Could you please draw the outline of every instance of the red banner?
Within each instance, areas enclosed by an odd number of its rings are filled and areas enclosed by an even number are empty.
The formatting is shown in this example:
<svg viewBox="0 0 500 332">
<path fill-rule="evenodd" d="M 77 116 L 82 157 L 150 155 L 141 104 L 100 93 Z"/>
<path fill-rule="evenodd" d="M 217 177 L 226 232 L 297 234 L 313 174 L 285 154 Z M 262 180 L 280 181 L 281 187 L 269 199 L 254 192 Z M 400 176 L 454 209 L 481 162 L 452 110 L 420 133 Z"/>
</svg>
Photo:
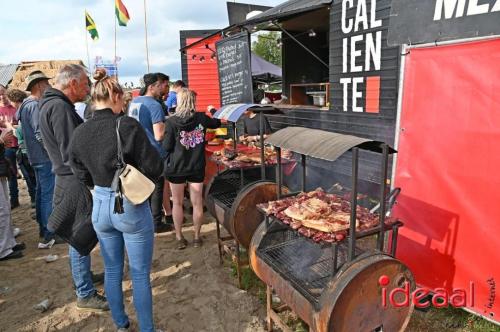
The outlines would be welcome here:
<svg viewBox="0 0 500 332">
<path fill-rule="evenodd" d="M 496 321 L 500 321 L 500 296 L 495 297 L 496 285 L 500 279 L 500 39 L 487 41 L 418 49 L 412 49 L 406 57 L 400 136 L 395 183 L 402 191 L 394 212 L 406 225 L 402 228 L 397 256 L 407 264 L 414 273 L 418 284 L 432 289 L 443 287 L 451 295 L 454 290 L 463 289 L 470 293 L 471 281 L 473 286 L 474 305 L 468 309 Z"/>
</svg>

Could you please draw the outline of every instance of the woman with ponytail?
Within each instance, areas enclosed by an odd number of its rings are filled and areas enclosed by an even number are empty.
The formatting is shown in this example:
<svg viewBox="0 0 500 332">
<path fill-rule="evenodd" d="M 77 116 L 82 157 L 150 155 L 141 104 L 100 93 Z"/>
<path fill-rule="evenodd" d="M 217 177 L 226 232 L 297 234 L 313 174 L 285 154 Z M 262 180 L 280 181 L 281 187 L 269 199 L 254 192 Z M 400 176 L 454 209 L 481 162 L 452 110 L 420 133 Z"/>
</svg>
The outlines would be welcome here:
<svg viewBox="0 0 500 332">
<path fill-rule="evenodd" d="M 143 128 L 135 119 L 122 115 L 123 99 L 124 93 L 118 82 L 106 75 L 106 70 L 98 69 L 94 76 L 95 82 L 92 89 L 92 101 L 95 107 L 93 116 L 75 130 L 71 146 L 71 165 L 78 178 L 89 187 L 94 187 L 92 222 L 98 237 L 105 268 L 105 290 L 114 322 L 119 331 L 126 331 L 131 323 L 124 310 L 122 285 L 124 261 L 124 250 L 127 250 L 133 289 L 133 299 L 141 331 L 154 331 L 152 308 L 152 294 L 150 282 L 150 274 L 153 251 L 154 229 L 151 212 L 148 201 L 138 205 L 133 205 L 124 196 L 121 214 L 115 208 L 115 191 L 111 188 L 113 178 L 118 167 L 117 135 L 116 130 L 119 118 L 119 131 L 125 163 L 132 165 L 153 181 L 161 175 L 162 162 L 157 151 L 150 143 Z"/>
</svg>

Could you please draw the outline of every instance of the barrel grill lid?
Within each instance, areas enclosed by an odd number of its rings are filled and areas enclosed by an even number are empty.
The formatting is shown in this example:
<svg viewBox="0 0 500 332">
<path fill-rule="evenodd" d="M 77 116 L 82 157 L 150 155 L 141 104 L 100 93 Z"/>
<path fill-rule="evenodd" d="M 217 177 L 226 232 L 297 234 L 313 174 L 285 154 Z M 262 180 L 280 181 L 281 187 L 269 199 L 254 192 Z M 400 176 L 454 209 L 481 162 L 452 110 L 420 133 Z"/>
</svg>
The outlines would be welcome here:
<svg viewBox="0 0 500 332">
<path fill-rule="evenodd" d="M 226 120 L 232 122 L 237 122 L 240 118 L 246 111 L 250 109 L 254 112 L 257 113 L 261 112 L 267 114 L 276 114 L 283 113 L 282 111 L 276 108 L 271 105 L 251 104 L 229 104 L 221 107 L 213 116 L 214 118 L 222 120 Z"/>
<path fill-rule="evenodd" d="M 358 147 L 361 149 L 377 152 L 382 152 L 382 147 L 385 143 L 355 136 L 341 134 L 319 130 L 300 127 L 288 127 L 274 133 L 266 139 L 266 143 L 285 149 L 312 157 L 329 161 L 334 161 L 346 152 L 354 147 Z M 389 146 L 389 153 L 394 153 L 397 151 Z"/>
</svg>

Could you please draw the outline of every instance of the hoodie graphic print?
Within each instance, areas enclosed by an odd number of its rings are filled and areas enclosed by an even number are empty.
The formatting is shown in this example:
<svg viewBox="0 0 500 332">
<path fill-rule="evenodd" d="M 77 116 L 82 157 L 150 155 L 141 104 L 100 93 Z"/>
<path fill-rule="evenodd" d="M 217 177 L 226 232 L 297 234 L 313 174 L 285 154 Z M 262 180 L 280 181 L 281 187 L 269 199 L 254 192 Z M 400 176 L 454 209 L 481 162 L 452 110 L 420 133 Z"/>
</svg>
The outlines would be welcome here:
<svg viewBox="0 0 500 332">
<path fill-rule="evenodd" d="M 180 132 L 180 143 L 188 150 L 191 148 L 195 148 L 198 144 L 202 144 L 204 141 L 204 128 L 201 124 L 197 124 L 199 125 L 193 130 L 188 132 L 189 131 L 184 131 L 184 130 Z"/>
</svg>

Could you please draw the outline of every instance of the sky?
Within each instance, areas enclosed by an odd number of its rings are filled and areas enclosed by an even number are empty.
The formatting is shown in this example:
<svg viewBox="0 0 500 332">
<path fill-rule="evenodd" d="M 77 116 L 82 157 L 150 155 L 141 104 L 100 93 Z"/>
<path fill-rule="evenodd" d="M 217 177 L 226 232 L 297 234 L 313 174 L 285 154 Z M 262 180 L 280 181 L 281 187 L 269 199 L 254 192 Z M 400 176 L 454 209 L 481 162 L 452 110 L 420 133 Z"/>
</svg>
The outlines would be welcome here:
<svg viewBox="0 0 500 332">
<path fill-rule="evenodd" d="M 19 63 L 23 61 L 48 60 L 64 60 L 75 59 L 82 60 L 87 66 L 88 60 L 86 45 L 87 38 L 91 67 L 97 55 L 104 60 L 112 61 L 114 57 L 114 0 L 22 0 L 18 1 L 0 0 L 0 11 L 2 15 L 0 22 L 0 34 L 3 45 L 0 49 L 0 64 Z M 218 29 L 229 26 L 227 14 L 226 0 L 146 0 L 150 72 L 162 71 L 174 79 L 181 79 L 179 30 Z M 144 23 L 144 0 L 122 0 L 127 8 L 131 18 L 126 27 L 117 26 L 117 56 L 121 58 L 119 65 L 120 81 L 138 83 L 143 74 L 147 72 Z M 99 41 L 92 41 L 85 27 L 85 9 L 89 12 L 96 24 L 99 35 Z M 245 0 L 236 2 L 274 6 L 286 0 Z"/>
</svg>

